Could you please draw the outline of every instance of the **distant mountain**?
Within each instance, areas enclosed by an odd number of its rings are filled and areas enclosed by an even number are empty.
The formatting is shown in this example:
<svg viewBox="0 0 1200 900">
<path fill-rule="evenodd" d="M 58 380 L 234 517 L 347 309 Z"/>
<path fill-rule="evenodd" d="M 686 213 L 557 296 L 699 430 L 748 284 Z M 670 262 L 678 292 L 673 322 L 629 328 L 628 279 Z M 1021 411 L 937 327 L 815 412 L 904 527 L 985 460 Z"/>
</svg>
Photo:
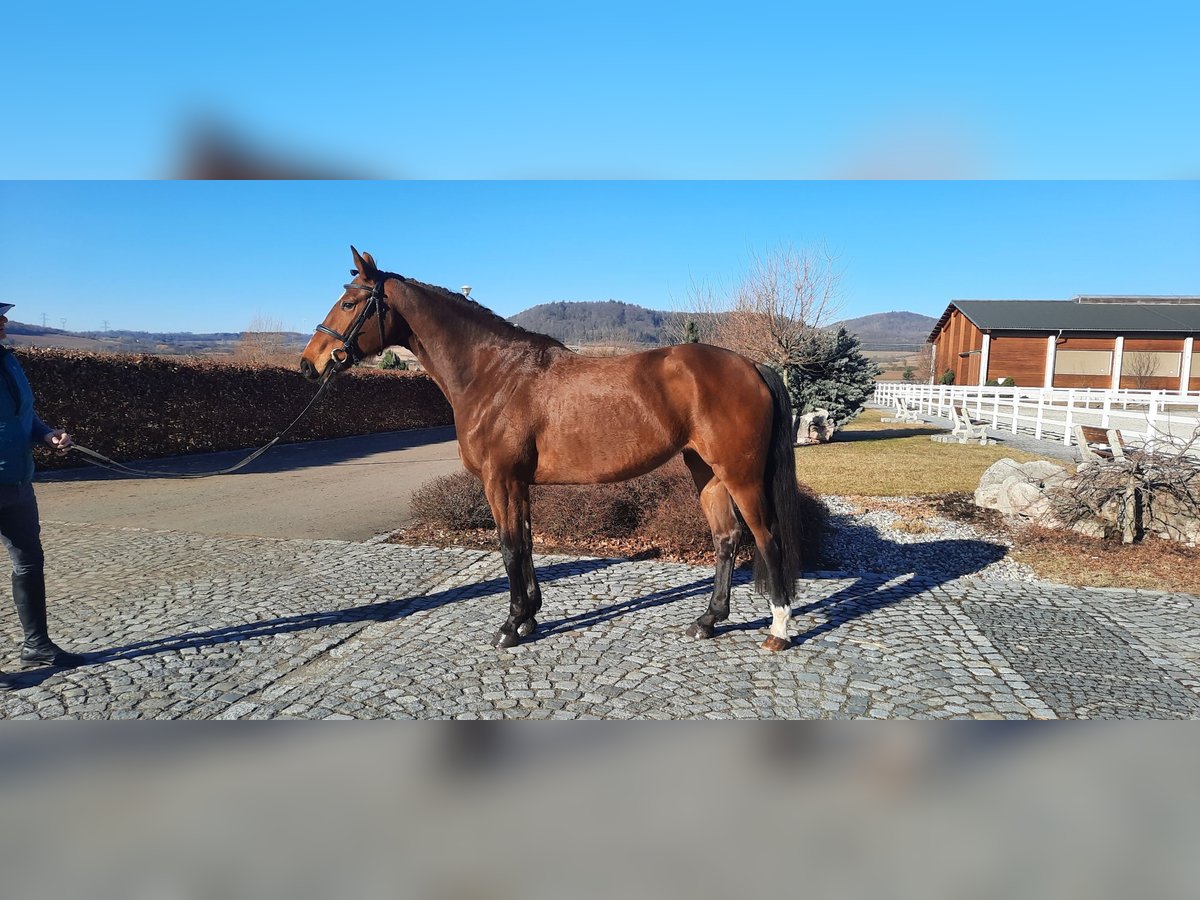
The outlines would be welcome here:
<svg viewBox="0 0 1200 900">
<path fill-rule="evenodd" d="M 571 346 L 622 345 L 666 345 L 683 330 L 681 323 L 699 314 L 653 310 L 616 300 L 555 302 L 538 305 L 509 318 L 513 322 L 531 331 L 547 334 Z M 11 321 L 7 329 L 10 344 L 114 352 L 191 355 L 232 353 L 241 340 L 241 333 L 142 332 L 125 330 L 76 332 Z M 916 313 L 898 311 L 865 316 L 837 323 L 858 336 L 865 350 L 919 350 L 937 320 Z M 312 335 L 292 332 L 283 333 L 284 349 L 301 349 Z"/>
<path fill-rule="evenodd" d="M 925 343 L 937 320 L 932 317 L 905 311 L 896 311 L 869 315 L 834 323 L 842 326 L 857 336 L 866 350 L 917 350 Z"/>
<path fill-rule="evenodd" d="M 670 342 L 674 324 L 681 319 L 694 318 L 695 314 L 652 310 L 615 300 L 596 301 L 557 302 L 538 305 L 511 317 L 511 321 L 531 331 L 547 334 L 568 345 L 629 344 L 661 345 Z M 910 312 L 887 312 L 837 322 L 859 337 L 865 349 L 894 350 L 915 350 L 924 344 L 937 319 Z"/>
<path fill-rule="evenodd" d="M 668 319 L 678 314 L 650 310 L 636 305 L 614 300 L 598 301 L 555 302 L 538 305 L 511 317 L 510 321 L 528 330 L 548 335 L 568 345 L 593 345 L 618 343 L 657 344 L 664 343 L 664 327 Z"/>
<path fill-rule="evenodd" d="M 193 355 L 232 352 L 241 339 L 241 333 L 233 332 L 207 333 L 175 332 L 149 332 L 122 330 L 77 332 L 11 321 L 6 328 L 9 338 L 8 344 L 106 352 L 147 353 L 167 355 Z M 283 340 L 285 348 L 303 348 L 311 335 L 284 331 Z"/>
</svg>

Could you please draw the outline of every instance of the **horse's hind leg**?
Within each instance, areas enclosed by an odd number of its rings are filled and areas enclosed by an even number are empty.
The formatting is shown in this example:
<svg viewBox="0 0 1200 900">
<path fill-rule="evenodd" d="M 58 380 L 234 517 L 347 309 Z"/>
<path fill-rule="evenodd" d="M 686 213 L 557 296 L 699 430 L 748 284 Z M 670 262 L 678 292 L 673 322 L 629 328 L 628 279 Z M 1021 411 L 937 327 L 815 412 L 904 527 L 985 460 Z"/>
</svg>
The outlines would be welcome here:
<svg viewBox="0 0 1200 900">
<path fill-rule="evenodd" d="M 702 509 L 712 531 L 715 553 L 714 586 L 708 609 L 687 630 L 687 636 L 704 639 L 713 637 L 715 624 L 729 617 L 731 588 L 735 552 L 740 541 L 741 527 L 730 494 L 708 465 L 694 451 L 685 451 L 684 458 L 698 489 Z"/>
<path fill-rule="evenodd" d="M 502 555 L 510 584 L 510 608 L 508 617 L 493 637 L 493 646 L 512 647 L 535 629 L 536 623 L 533 617 L 540 602 L 540 593 L 533 570 L 529 486 L 521 482 L 501 477 L 485 477 L 485 493 L 497 524 Z"/>
<path fill-rule="evenodd" d="M 792 611 L 790 599 L 791 594 L 784 582 L 784 568 L 778 536 L 769 522 L 768 503 L 762 489 L 756 486 L 730 485 L 729 490 L 754 538 L 759 556 L 756 566 L 756 586 L 769 597 L 772 615 L 770 634 L 762 644 L 763 648 L 774 651 L 784 650 L 791 646 L 789 626 Z"/>
</svg>

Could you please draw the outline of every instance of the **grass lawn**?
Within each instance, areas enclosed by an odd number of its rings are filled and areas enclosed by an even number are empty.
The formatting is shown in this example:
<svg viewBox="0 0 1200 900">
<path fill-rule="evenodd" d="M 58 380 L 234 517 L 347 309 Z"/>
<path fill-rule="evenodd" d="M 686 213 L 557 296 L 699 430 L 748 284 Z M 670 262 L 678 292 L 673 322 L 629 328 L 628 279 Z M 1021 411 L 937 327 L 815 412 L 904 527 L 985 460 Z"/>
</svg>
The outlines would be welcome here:
<svg viewBox="0 0 1200 900">
<path fill-rule="evenodd" d="M 951 493 L 974 493 L 984 471 L 999 459 L 1008 457 L 1022 463 L 1038 459 L 1055 459 L 999 446 L 962 445 L 933 442 L 929 436 L 947 430 L 936 426 L 906 423 L 888 424 L 880 422 L 887 412 L 867 409 L 830 443 L 796 448 L 798 479 L 822 495 L 874 496 L 927 496 Z"/>
</svg>

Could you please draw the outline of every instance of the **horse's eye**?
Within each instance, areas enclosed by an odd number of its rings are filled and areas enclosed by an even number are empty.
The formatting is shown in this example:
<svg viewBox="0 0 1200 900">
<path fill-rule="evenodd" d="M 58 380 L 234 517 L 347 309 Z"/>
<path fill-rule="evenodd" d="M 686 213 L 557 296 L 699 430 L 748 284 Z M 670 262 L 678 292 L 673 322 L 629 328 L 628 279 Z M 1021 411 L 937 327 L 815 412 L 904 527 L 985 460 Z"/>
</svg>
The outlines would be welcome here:
<svg viewBox="0 0 1200 900">
<path fill-rule="evenodd" d="M 356 305 L 355 301 L 350 301 L 348 300 L 341 303 L 341 308 L 348 311 L 353 309 Z"/>
</svg>

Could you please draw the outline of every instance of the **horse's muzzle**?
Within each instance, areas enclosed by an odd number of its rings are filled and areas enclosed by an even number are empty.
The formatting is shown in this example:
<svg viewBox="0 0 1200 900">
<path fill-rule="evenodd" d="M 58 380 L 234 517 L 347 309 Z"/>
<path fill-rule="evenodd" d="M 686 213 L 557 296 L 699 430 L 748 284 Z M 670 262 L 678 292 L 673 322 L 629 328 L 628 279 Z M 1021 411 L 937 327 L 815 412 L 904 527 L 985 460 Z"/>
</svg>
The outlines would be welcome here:
<svg viewBox="0 0 1200 900">
<path fill-rule="evenodd" d="M 302 376 L 309 381 L 315 381 L 319 379 L 320 375 L 315 366 L 306 358 L 302 357 L 299 365 Z"/>
</svg>

